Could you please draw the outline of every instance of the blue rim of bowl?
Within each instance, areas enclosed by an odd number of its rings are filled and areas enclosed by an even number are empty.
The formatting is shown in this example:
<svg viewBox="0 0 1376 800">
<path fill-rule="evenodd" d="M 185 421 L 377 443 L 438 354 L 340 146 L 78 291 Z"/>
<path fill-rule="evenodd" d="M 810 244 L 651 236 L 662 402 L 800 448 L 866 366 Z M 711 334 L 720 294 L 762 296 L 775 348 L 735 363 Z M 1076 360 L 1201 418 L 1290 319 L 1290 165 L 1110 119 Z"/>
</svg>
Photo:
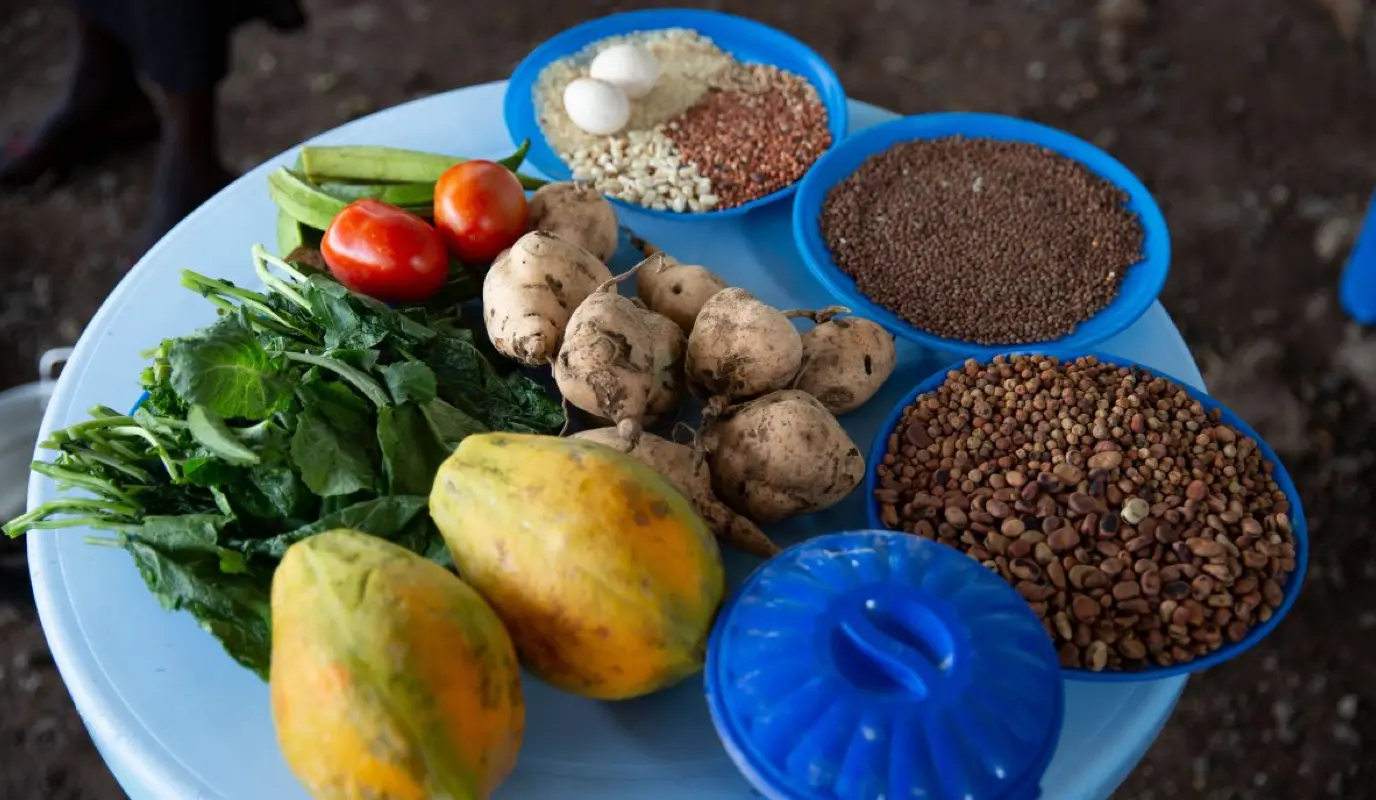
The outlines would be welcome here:
<svg viewBox="0 0 1376 800">
<path fill-rule="evenodd" d="M 1163 679 L 1187 675 L 1219 665 L 1246 652 L 1271 633 L 1292 608 L 1303 587 L 1309 559 L 1309 545 L 1307 524 L 1298 492 L 1290 475 L 1270 445 L 1250 426 L 1216 399 L 1169 374 L 1132 360 L 1097 352 L 1054 348 L 1011 348 L 987 357 L 975 357 L 980 364 L 986 364 L 997 356 L 1029 355 L 1056 358 L 1063 362 L 1085 357 L 1092 357 L 1112 366 L 1134 368 L 1176 383 L 1207 410 L 1219 409 L 1223 422 L 1256 441 L 1263 459 L 1272 463 L 1272 477 L 1290 504 L 1289 516 L 1293 532 L 1296 566 L 1283 585 L 1284 600 L 1269 620 L 1250 629 L 1241 642 L 1224 644 L 1219 650 L 1189 662 L 1165 667 L 1154 666 L 1135 671 L 1093 671 L 1081 668 L 1061 668 L 1066 679 L 1086 682 L 1125 683 Z M 962 368 L 968 359 L 963 359 L 951 363 L 926 378 L 896 404 L 888 414 L 871 448 L 864 485 L 867 524 L 877 530 L 893 530 L 883 524 L 874 494 L 877 487 L 877 465 L 881 463 L 887 451 L 887 440 L 895 430 L 905 410 L 922 394 L 935 390 L 946 381 L 948 372 Z"/>
<path fill-rule="evenodd" d="M 528 54 L 510 75 L 503 102 L 504 123 L 513 139 L 529 138 L 532 144 L 525 161 L 553 181 L 573 180 L 569 166 L 550 148 L 536 117 L 530 93 L 541 71 L 555 59 L 580 51 L 588 44 L 601 39 L 636 31 L 678 28 L 697 30 L 704 26 L 731 24 L 768 46 L 796 51 L 801 59 L 811 63 L 814 74 L 806 77 L 812 83 L 828 113 L 828 126 L 832 140 L 822 157 L 836 148 L 848 131 L 848 102 L 838 75 L 823 57 L 802 41 L 780 30 L 751 19 L 717 11 L 675 8 L 631 11 L 612 14 L 571 27 L 547 40 Z M 656 217 L 699 221 L 714 220 L 741 215 L 791 196 L 801 183 L 802 178 L 773 193 L 732 208 L 699 212 L 658 211 L 605 195 L 612 204 Z M 709 34 L 704 33 L 729 52 L 729 48 Z"/>
<path fill-rule="evenodd" d="M 1118 334 L 1139 320 L 1159 297 L 1170 270 L 1170 237 L 1167 223 L 1153 195 L 1131 170 L 1100 148 L 1065 131 L 1028 120 L 1003 115 L 969 112 L 943 112 L 904 117 L 862 130 L 833 147 L 814 164 L 799 183 L 792 221 L 794 237 L 808 270 L 844 305 L 859 315 L 869 317 L 898 336 L 935 351 L 985 358 L 1014 348 L 1089 348 Z M 1053 341 L 984 345 L 945 338 L 917 328 L 863 294 L 849 277 L 835 264 L 821 234 L 819 216 L 828 192 L 855 171 L 839 166 L 858 156 L 860 162 L 898 143 L 926 139 L 956 136 L 1030 142 L 1077 162 L 1128 195 L 1128 208 L 1136 214 L 1143 229 L 1143 258 L 1129 268 L 1116 298 L 1069 334 Z M 1083 326 L 1105 318 L 1115 320 L 1086 335 Z M 1126 291 L 1135 275 L 1145 272 L 1148 283 L 1133 283 L 1131 294 Z M 999 130 L 995 136 L 980 131 L 991 125 Z"/>
</svg>

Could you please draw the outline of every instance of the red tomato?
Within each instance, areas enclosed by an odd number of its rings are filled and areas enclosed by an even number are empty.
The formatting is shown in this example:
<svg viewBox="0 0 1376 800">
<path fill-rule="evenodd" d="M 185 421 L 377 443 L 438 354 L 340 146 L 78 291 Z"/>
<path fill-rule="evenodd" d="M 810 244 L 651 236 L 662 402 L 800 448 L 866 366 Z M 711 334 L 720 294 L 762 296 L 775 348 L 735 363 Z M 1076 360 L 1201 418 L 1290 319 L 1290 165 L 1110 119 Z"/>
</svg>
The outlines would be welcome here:
<svg viewBox="0 0 1376 800">
<path fill-rule="evenodd" d="M 335 216 L 322 238 L 321 253 L 333 276 L 342 284 L 352 290 L 386 302 L 399 303 L 421 302 L 436 294 L 446 281 L 449 270 L 448 259 L 441 237 L 425 220 L 400 208 L 375 199 L 361 199 L 353 202 Z"/>
<path fill-rule="evenodd" d="M 524 190 L 515 174 L 499 164 L 489 161 L 474 160 L 460 163 L 446 171 L 437 182 L 434 195 L 434 216 L 436 225 L 450 253 L 464 263 L 488 263 L 510 246 L 525 232 L 528 216 L 528 208 Z"/>
</svg>

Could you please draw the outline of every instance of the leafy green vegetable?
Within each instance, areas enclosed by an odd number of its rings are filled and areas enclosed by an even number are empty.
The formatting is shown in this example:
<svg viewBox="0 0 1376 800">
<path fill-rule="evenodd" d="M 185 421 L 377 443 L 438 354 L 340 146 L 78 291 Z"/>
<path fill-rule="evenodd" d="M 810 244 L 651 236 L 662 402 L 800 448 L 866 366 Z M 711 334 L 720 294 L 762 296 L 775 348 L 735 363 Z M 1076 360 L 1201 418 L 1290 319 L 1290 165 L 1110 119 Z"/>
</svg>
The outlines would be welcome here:
<svg viewBox="0 0 1376 800">
<path fill-rule="evenodd" d="M 466 436 L 486 432 L 490 429 L 471 416 L 440 399 L 436 398 L 419 407 L 421 412 L 435 437 L 449 450 L 454 449 Z"/>
<path fill-rule="evenodd" d="M 214 456 L 228 463 L 238 465 L 255 465 L 260 463 L 260 458 L 254 451 L 239 441 L 236 435 L 222 419 L 201 405 L 193 405 L 189 410 L 187 421 L 188 429 L 193 437 Z"/>
<path fill-rule="evenodd" d="M 400 404 L 410 401 L 426 402 L 436 397 L 437 381 L 434 371 L 423 363 L 417 362 L 398 362 L 384 367 L 382 371 L 387 388 L 395 403 Z"/>
<path fill-rule="evenodd" d="M 307 408 L 299 415 L 291 446 L 292 458 L 309 490 L 320 496 L 347 495 L 372 488 L 375 480 L 371 457 L 364 440 L 334 429 L 321 414 Z"/>
<path fill-rule="evenodd" d="M 291 531 L 269 538 L 232 543 L 238 549 L 251 556 L 264 556 L 279 560 L 292 544 L 320 533 L 341 528 L 347 528 L 397 542 L 418 518 L 428 522 L 428 514 L 424 514 L 428 506 L 428 496 L 391 495 L 355 503 L 325 515 L 318 520 Z"/>
<path fill-rule="evenodd" d="M 186 271 L 181 282 L 221 310 L 217 323 L 187 336 L 166 341 L 150 352 L 140 380 L 148 397 L 131 415 L 98 405 L 87 420 L 52 434 L 43 446 L 56 453 L 53 462 L 35 461 L 32 469 L 83 495 L 60 497 L 8 523 L 3 530 L 11 537 L 38 530 L 85 527 L 114 533 L 96 542 L 125 548 L 162 606 L 191 613 L 241 664 L 266 676 L 270 644 L 269 590 L 275 565 L 292 543 L 333 528 L 351 528 L 378 535 L 448 566 L 449 556 L 425 506 L 437 467 L 466 436 L 490 430 L 555 433 L 564 425 L 561 407 L 540 385 L 496 360 L 453 309 L 393 308 L 349 291 L 322 274 L 305 272 L 256 248 L 255 266 L 266 291 L 257 292 Z"/>
<path fill-rule="evenodd" d="M 280 360 L 270 355 L 239 320 L 231 317 L 221 321 L 203 335 L 176 340 L 168 349 L 172 389 L 188 404 L 201 405 L 221 417 L 260 420 L 281 409 L 290 392 L 290 385 L 283 379 Z"/>
<path fill-rule="evenodd" d="M 378 417 L 377 439 L 382 453 L 382 461 L 390 493 L 428 495 L 439 466 L 451 450 L 440 442 L 417 407 L 412 404 L 382 408 Z"/>
<path fill-rule="evenodd" d="M 164 608 L 174 611 L 185 610 L 193 614 L 202 628 L 217 638 L 234 659 L 266 680 L 270 661 L 270 579 L 236 570 L 225 570 L 219 556 L 199 550 L 163 548 L 136 538 L 130 538 L 124 543 L 149 588 Z"/>
</svg>

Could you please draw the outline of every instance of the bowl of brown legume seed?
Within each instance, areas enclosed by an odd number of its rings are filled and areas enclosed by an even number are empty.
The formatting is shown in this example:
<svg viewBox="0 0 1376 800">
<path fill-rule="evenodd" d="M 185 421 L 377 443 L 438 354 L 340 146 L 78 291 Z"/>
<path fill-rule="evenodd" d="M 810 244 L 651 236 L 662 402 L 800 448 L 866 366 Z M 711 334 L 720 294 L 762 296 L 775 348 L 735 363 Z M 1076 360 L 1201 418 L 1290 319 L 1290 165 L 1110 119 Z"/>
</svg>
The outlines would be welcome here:
<svg viewBox="0 0 1376 800">
<path fill-rule="evenodd" d="M 1009 581 L 1036 611 L 1056 646 L 1068 679 L 1135 682 L 1196 672 L 1236 657 L 1268 635 L 1291 608 L 1302 586 L 1308 559 L 1307 527 L 1296 488 L 1272 449 L 1245 422 L 1206 394 L 1143 365 L 1111 356 L 1048 350 L 1002 354 L 955 363 L 921 383 L 891 411 L 872 447 L 866 484 L 868 520 L 872 528 L 904 531 L 960 549 Z"/>
<path fill-rule="evenodd" d="M 1012 117 L 974 113 L 939 113 L 906 117 L 873 127 L 847 138 L 819 160 L 800 183 L 793 213 L 794 233 L 806 266 L 844 305 L 926 348 L 961 355 L 987 355 L 1015 346 L 1053 346 L 1084 351 L 1135 323 L 1155 302 L 1169 272 L 1170 246 L 1166 221 L 1150 192 L 1128 168 L 1095 146 L 1063 131 Z"/>
<path fill-rule="evenodd" d="M 527 163 L 550 179 L 588 181 L 615 203 L 652 215 L 701 220 L 740 214 L 791 196 L 799 180 L 818 158 L 845 135 L 848 119 L 846 98 L 837 75 L 821 56 L 794 37 L 758 22 L 719 12 L 683 8 L 617 13 L 567 29 L 531 52 L 512 73 L 504 100 L 505 124 L 515 141 L 530 140 Z M 622 127 L 611 135 L 595 135 L 577 125 L 564 103 L 569 84 L 590 78 L 594 57 L 614 47 L 630 47 L 659 66 L 648 94 L 627 101 L 630 112 Z"/>
</svg>

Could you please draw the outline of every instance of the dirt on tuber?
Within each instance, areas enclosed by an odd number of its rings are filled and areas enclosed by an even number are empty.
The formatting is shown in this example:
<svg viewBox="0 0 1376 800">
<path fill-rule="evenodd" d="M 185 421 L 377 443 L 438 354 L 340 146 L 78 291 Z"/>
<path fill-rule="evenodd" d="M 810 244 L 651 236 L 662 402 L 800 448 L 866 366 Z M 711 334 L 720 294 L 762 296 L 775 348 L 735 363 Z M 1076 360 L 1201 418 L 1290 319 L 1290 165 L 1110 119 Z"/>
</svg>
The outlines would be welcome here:
<svg viewBox="0 0 1376 800">
<path fill-rule="evenodd" d="M 650 309 L 672 320 L 686 336 L 690 335 L 703 306 L 712 296 L 729 287 L 726 282 L 705 267 L 680 263 L 662 252 L 653 253 L 638 275 L 638 296 Z"/>
<path fill-rule="evenodd" d="M 484 278 L 482 297 L 486 330 L 493 345 L 500 353 L 524 365 L 533 367 L 548 365 L 557 355 L 572 313 L 585 298 L 613 276 L 605 264 L 585 249 L 544 231 L 536 231 L 524 235 L 506 252 L 498 257 Z"/>
<path fill-rule="evenodd" d="M 642 308 L 642 317 L 651 338 L 651 347 L 653 355 L 653 381 L 647 408 L 647 421 L 659 421 L 669 416 L 678 409 L 687 390 L 683 369 L 683 362 L 686 349 L 686 337 L 677 325 L 661 314 Z"/>
<path fill-rule="evenodd" d="M 642 431 L 656 377 L 654 339 L 645 319 L 645 312 L 632 301 L 616 292 L 617 277 L 606 282 L 583 301 L 573 313 L 553 368 L 554 379 L 567 403 L 616 425 L 627 447 L 634 446 Z"/>
<path fill-rule="evenodd" d="M 798 390 L 780 390 L 724 411 L 706 437 L 714 491 L 735 511 L 762 525 L 826 509 L 841 501 L 857 487 L 865 475 L 865 459 L 832 413 L 814 396 Z"/>
<path fill-rule="evenodd" d="M 688 340 L 685 369 L 690 388 L 720 408 L 732 402 L 757 396 L 789 386 L 799 369 L 802 359 L 802 337 L 786 314 L 760 301 L 743 288 L 728 288 L 712 296 L 703 306 Z"/>
<path fill-rule="evenodd" d="M 894 337 L 880 325 L 864 318 L 848 316 L 817 319 L 818 324 L 802 334 L 803 364 L 792 386 L 815 397 L 833 414 L 840 415 L 856 410 L 872 398 L 889 378 L 896 365 L 896 347 Z"/>
<path fill-rule="evenodd" d="M 532 195 L 529 202 L 529 228 L 550 233 L 585 250 L 604 263 L 609 261 L 617 250 L 619 237 L 619 226 L 614 209 L 602 194 L 589 184 L 578 182 L 558 182 L 544 185 Z"/>
</svg>

